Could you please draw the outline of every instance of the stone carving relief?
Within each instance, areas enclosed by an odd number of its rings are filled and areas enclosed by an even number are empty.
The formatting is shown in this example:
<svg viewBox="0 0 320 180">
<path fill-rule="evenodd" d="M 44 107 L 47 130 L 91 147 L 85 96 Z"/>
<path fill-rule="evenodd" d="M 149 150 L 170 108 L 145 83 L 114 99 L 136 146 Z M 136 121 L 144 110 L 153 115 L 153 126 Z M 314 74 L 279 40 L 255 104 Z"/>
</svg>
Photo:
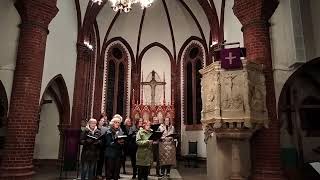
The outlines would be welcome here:
<svg viewBox="0 0 320 180">
<path fill-rule="evenodd" d="M 202 120 L 204 121 L 208 121 L 215 120 L 219 119 L 220 115 L 220 72 L 212 70 L 214 64 L 212 64 L 208 66 L 211 66 L 212 68 L 208 70 L 210 71 L 201 72 L 207 74 L 202 78 L 201 82 L 202 88 L 202 103 L 203 101 Z"/>
<path fill-rule="evenodd" d="M 264 75 L 258 65 L 244 64 L 244 68 L 240 70 L 229 71 L 225 71 L 220 68 L 218 63 L 214 63 L 199 71 L 203 74 L 202 81 L 202 98 L 203 102 L 202 121 L 205 127 L 205 133 L 206 137 L 215 131 L 228 130 L 234 131 L 236 129 L 241 130 L 249 128 L 254 131 L 256 128 L 260 128 L 263 125 L 267 124 L 268 120 L 266 106 L 266 96 Z"/>
<path fill-rule="evenodd" d="M 222 103 L 222 110 L 243 110 L 243 92 L 244 84 L 243 77 L 241 73 L 229 72 L 224 72 L 222 75 L 222 89 L 221 93 Z"/>
</svg>

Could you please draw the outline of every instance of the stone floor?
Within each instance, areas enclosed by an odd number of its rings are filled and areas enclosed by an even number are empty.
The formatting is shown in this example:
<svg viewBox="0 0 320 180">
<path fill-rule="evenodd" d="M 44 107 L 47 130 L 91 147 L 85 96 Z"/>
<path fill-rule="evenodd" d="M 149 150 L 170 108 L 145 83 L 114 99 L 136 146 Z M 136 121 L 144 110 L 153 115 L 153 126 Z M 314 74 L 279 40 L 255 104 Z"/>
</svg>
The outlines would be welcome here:
<svg viewBox="0 0 320 180">
<path fill-rule="evenodd" d="M 205 164 L 199 164 L 199 168 L 191 168 L 185 167 L 185 163 L 181 162 L 179 162 L 176 168 L 172 169 L 172 171 L 170 175 L 170 179 L 173 180 L 205 180 L 207 179 L 206 174 L 206 169 Z M 33 179 L 34 180 L 55 180 L 59 179 L 60 173 L 59 168 L 46 166 L 36 167 L 36 174 Z M 127 174 L 121 174 L 121 180 L 127 180 L 131 179 L 132 175 L 132 170 L 130 166 L 128 161 L 126 166 Z M 63 177 L 68 177 L 65 179 L 69 179 L 76 180 L 77 174 L 76 172 L 70 172 L 66 174 L 63 174 Z M 149 176 L 149 180 L 156 180 L 161 179 L 155 176 L 155 169 L 151 169 L 151 176 Z M 121 171 L 122 173 L 122 168 Z"/>
</svg>

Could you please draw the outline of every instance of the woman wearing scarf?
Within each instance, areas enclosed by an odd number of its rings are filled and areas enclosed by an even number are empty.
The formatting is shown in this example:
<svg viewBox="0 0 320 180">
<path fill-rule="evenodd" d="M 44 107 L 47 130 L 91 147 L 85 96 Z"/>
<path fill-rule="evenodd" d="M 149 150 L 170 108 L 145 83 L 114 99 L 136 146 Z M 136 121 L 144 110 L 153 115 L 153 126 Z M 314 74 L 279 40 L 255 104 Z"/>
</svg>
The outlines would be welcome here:
<svg viewBox="0 0 320 180">
<path fill-rule="evenodd" d="M 163 133 L 160 144 L 159 145 L 159 152 L 161 171 L 161 175 L 164 176 L 170 176 L 170 172 L 171 166 L 176 164 L 176 149 L 175 142 L 173 138 L 174 137 L 168 137 L 173 134 L 174 134 L 175 130 L 173 125 L 172 125 L 170 120 L 169 118 L 165 118 L 165 120 L 164 124 L 161 124 L 159 128 L 160 131 L 163 132 Z"/>
<path fill-rule="evenodd" d="M 137 153 L 136 158 L 137 156 L 137 162 L 136 162 L 138 169 L 138 180 L 146 180 L 148 179 L 149 169 L 151 166 L 153 162 L 153 156 L 152 145 L 155 143 L 151 140 L 149 140 L 149 138 L 152 134 L 152 132 L 150 126 L 150 121 L 144 121 L 143 123 L 143 127 L 142 129 L 141 127 L 136 136 L 136 142 L 138 146 Z"/>
<path fill-rule="evenodd" d="M 106 180 L 115 179 L 113 180 L 118 180 L 120 177 L 120 165 L 122 149 L 122 145 L 124 144 L 124 139 L 119 139 L 118 137 L 122 135 L 123 135 L 121 130 L 120 132 L 120 126 L 121 120 L 118 118 L 113 118 L 110 123 L 110 129 L 108 129 L 105 135 L 105 164 Z"/>
<path fill-rule="evenodd" d="M 88 180 L 93 180 L 95 175 L 96 167 L 97 160 L 99 159 L 99 146 L 101 142 L 98 138 L 101 136 L 100 130 L 97 127 L 97 121 L 94 119 L 89 119 L 88 124 L 85 129 L 81 132 L 80 141 L 80 142 L 83 146 L 82 152 L 81 155 L 81 180 L 85 180 L 87 175 L 88 176 Z"/>
</svg>

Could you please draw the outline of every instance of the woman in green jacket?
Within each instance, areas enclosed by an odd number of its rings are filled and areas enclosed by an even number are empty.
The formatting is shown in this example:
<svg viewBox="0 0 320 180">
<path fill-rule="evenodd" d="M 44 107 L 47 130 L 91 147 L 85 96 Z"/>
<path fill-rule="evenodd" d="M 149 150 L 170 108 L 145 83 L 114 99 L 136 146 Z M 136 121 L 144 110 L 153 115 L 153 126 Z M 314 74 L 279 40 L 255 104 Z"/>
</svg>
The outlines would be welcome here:
<svg viewBox="0 0 320 180">
<path fill-rule="evenodd" d="M 136 142 L 138 146 L 137 153 L 137 160 L 136 164 L 138 168 L 138 180 L 147 180 L 148 178 L 149 169 L 152 164 L 153 160 L 153 156 L 152 145 L 154 143 L 151 139 L 150 141 L 149 138 L 152 134 L 150 127 L 150 121 L 144 121 L 143 124 L 143 128 L 140 128 L 136 136 Z"/>
</svg>

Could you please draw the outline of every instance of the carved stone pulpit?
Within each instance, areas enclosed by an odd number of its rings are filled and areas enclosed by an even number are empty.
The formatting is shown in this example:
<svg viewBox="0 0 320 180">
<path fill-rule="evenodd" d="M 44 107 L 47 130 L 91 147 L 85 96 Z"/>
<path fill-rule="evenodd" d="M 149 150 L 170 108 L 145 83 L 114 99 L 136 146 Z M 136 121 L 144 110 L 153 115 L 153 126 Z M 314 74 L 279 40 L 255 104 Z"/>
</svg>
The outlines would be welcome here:
<svg viewBox="0 0 320 180">
<path fill-rule="evenodd" d="M 250 147 L 249 140 L 253 132 L 264 126 L 267 127 L 268 123 L 268 118 L 266 106 L 266 95 L 265 80 L 262 67 L 256 64 L 243 62 L 243 69 L 239 70 L 230 70 L 228 71 L 221 69 L 220 62 L 215 62 L 201 70 L 202 78 L 201 84 L 202 86 L 202 99 L 203 105 L 201 122 L 202 121 L 205 131 L 205 140 L 207 144 L 207 151 L 208 175 L 212 179 L 226 179 L 235 180 L 246 179 L 250 174 Z"/>
</svg>

